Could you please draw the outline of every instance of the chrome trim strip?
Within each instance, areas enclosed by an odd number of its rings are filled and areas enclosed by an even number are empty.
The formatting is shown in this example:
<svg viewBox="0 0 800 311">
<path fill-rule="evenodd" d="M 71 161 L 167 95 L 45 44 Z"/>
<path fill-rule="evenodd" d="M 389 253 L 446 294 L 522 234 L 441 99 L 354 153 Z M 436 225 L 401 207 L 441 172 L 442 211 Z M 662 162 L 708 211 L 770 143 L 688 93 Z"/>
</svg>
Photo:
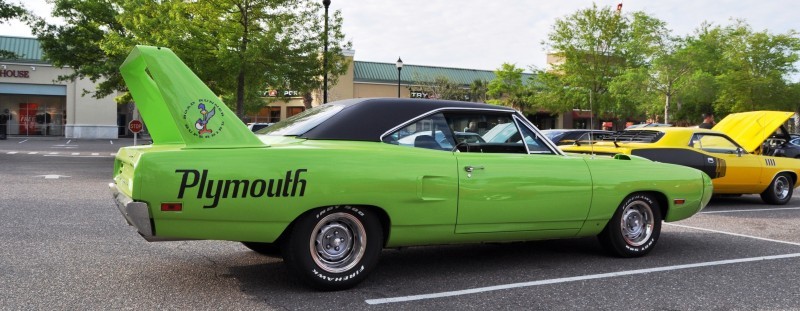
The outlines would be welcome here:
<svg viewBox="0 0 800 311">
<path fill-rule="evenodd" d="M 564 155 L 564 153 L 538 130 L 538 128 L 527 120 L 518 110 L 513 117 L 523 124 L 530 130 L 540 138 L 540 140 L 544 141 L 554 154 L 559 155 Z M 525 142 L 526 150 L 528 148 Z M 527 153 L 531 154 L 529 149 Z"/>
</svg>

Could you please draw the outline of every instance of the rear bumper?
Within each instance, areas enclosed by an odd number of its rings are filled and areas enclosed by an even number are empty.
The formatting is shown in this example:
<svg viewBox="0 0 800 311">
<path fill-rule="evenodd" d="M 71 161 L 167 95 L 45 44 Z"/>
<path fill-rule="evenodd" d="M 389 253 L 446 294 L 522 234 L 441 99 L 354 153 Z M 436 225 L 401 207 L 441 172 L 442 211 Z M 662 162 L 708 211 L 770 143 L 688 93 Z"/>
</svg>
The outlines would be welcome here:
<svg viewBox="0 0 800 311">
<path fill-rule="evenodd" d="M 133 225 L 146 241 L 155 241 L 157 240 L 149 213 L 149 209 L 146 203 L 140 202 L 135 202 L 129 197 L 120 191 L 117 187 L 115 183 L 110 183 L 109 186 L 116 205 L 118 209 L 122 214 L 130 226 Z"/>
</svg>

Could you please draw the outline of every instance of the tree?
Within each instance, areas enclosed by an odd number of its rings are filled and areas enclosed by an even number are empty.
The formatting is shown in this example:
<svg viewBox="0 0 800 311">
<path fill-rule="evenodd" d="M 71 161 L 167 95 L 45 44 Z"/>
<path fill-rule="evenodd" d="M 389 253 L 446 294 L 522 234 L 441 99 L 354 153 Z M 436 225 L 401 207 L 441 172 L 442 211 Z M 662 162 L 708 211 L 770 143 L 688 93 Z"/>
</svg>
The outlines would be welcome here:
<svg viewBox="0 0 800 311">
<path fill-rule="evenodd" d="M 62 17 L 67 23 L 63 26 L 50 25 L 40 19 L 34 22 L 34 28 L 47 58 L 57 66 L 71 66 L 75 73 L 61 78 L 67 80 L 86 77 L 99 83 L 95 97 L 102 97 L 125 89 L 117 69 L 135 43 L 170 47 L 218 94 L 228 103 L 233 102 L 237 115 L 242 116 L 244 112 L 264 105 L 260 94 L 268 87 L 291 87 L 300 90 L 313 89 L 321 84 L 322 27 L 321 4 L 307 0 L 219 0 L 197 1 L 167 0 L 56 0 L 53 16 Z M 331 36 L 329 54 L 332 66 L 329 75 L 334 79 L 347 68 L 339 56 L 342 48 L 348 46 L 341 31 L 341 15 L 336 11 L 330 29 Z"/>
<path fill-rule="evenodd" d="M 624 18 L 609 7 L 599 8 L 595 4 L 590 8 L 580 10 L 562 19 L 556 20 L 552 30 L 548 35 L 547 41 L 542 43 L 550 50 L 555 51 L 556 56 L 562 60 L 553 65 L 553 71 L 562 77 L 547 79 L 556 84 L 550 85 L 551 96 L 563 102 L 561 111 L 583 106 L 579 104 L 588 98 L 588 107 L 592 112 L 608 110 L 609 101 L 606 95 L 610 81 L 620 73 L 625 63 L 623 56 L 623 46 L 624 33 L 628 28 L 628 23 Z M 582 93 L 587 96 L 575 96 L 575 93 Z"/>
<path fill-rule="evenodd" d="M 12 4 L 8 3 L 4 0 L 0 0 L 0 26 L 10 20 L 19 18 L 24 16 L 26 13 L 25 9 L 17 5 Z M 0 59 L 14 59 L 19 56 L 10 51 L 4 50 L 0 50 Z"/>
<path fill-rule="evenodd" d="M 487 85 L 487 96 L 490 98 L 487 103 L 512 107 L 524 112 L 525 108 L 529 106 L 529 95 L 523 83 L 523 68 L 517 68 L 515 64 L 504 63 L 495 72 L 495 78 Z"/>
<path fill-rule="evenodd" d="M 477 102 L 485 102 L 487 98 L 488 86 L 488 82 L 480 79 L 476 79 L 470 84 L 469 91 L 469 95 L 470 101 Z"/>
<path fill-rule="evenodd" d="M 623 98 L 615 97 L 609 92 L 616 79 L 623 79 L 616 83 L 617 95 L 623 94 L 622 81 L 632 81 L 638 75 L 641 79 L 643 72 L 638 68 L 649 66 L 659 48 L 658 43 L 666 32 L 665 23 L 644 13 L 638 12 L 623 14 L 608 7 L 599 8 L 595 4 L 591 8 L 583 9 L 556 21 L 544 44 L 548 50 L 555 51 L 554 56 L 559 59 L 548 72 L 538 75 L 543 89 L 541 94 L 536 95 L 541 105 L 562 112 L 575 108 L 588 109 L 595 113 L 611 114 L 619 116 L 620 112 L 630 112 L 637 103 L 634 99 L 640 99 L 644 94 L 633 94 L 632 90 L 624 90 L 633 97 Z M 647 87 L 643 87 L 640 92 L 651 92 Z M 625 74 L 627 70 L 633 70 L 624 77 L 618 78 Z"/>
<path fill-rule="evenodd" d="M 717 78 L 720 84 L 719 105 L 725 105 L 730 104 L 730 111 L 744 111 L 766 109 L 785 110 L 794 108 L 793 103 L 787 102 L 789 89 L 788 75 L 797 72 L 795 64 L 799 59 L 800 39 L 795 31 L 774 35 L 764 31 L 754 33 L 751 27 L 742 21 L 738 20 L 732 25 L 725 27 L 724 31 L 728 34 L 725 55 L 730 61 L 730 67 Z"/>
<path fill-rule="evenodd" d="M 800 39 L 795 31 L 774 35 L 766 31 L 754 32 L 748 24 L 740 20 L 734 20 L 731 25 L 721 26 L 705 23 L 695 31 L 694 35 L 687 38 L 685 58 L 690 64 L 692 72 L 686 78 L 684 94 L 679 96 L 684 103 L 689 104 L 694 111 L 695 119 L 702 112 L 712 111 L 720 117 L 733 112 L 767 109 L 774 110 L 797 110 L 792 94 L 792 85 L 789 80 L 790 75 L 797 72 L 796 65 L 800 48 Z"/>
<path fill-rule="evenodd" d="M 432 79 L 429 77 L 422 77 L 415 73 L 413 76 L 415 86 L 414 88 L 426 94 L 431 99 L 454 100 L 465 101 L 469 96 L 469 89 L 459 84 L 452 81 L 445 76 L 437 76 Z"/>
</svg>

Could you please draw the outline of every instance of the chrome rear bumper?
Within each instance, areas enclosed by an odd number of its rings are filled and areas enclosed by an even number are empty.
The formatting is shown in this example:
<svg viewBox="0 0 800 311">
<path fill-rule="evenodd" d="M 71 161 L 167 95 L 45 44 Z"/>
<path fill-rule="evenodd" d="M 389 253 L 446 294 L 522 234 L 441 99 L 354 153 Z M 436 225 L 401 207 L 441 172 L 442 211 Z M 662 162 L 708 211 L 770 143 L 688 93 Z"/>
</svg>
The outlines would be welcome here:
<svg viewBox="0 0 800 311">
<path fill-rule="evenodd" d="M 116 205 L 119 210 L 125 218 L 129 225 L 134 226 L 142 236 L 144 238 L 149 241 L 153 241 L 158 240 L 155 236 L 147 204 L 142 202 L 135 202 L 129 197 L 120 191 L 117 187 L 115 183 L 110 183 L 109 186 Z"/>
</svg>

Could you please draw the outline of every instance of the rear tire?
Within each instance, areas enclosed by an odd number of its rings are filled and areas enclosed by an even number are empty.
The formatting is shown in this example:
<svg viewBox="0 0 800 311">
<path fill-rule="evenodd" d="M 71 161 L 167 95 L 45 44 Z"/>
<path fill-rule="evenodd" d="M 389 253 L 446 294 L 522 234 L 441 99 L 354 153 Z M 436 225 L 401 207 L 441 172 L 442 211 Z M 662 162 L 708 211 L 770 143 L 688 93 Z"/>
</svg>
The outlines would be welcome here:
<svg viewBox="0 0 800 311">
<path fill-rule="evenodd" d="M 784 205 L 788 203 L 792 197 L 794 186 L 794 180 L 788 173 L 779 173 L 773 180 L 768 187 L 760 195 L 763 201 L 769 204 L 778 205 Z"/>
<path fill-rule="evenodd" d="M 602 232 L 598 235 L 599 241 L 608 252 L 618 257 L 636 257 L 643 256 L 650 252 L 657 242 L 660 234 L 662 220 L 659 205 L 653 196 L 649 194 L 633 194 L 626 197 Z"/>
<path fill-rule="evenodd" d="M 288 237 L 284 239 L 282 245 L 284 260 L 291 271 L 310 286 L 322 290 L 341 290 L 353 287 L 365 279 L 377 264 L 383 245 L 383 231 L 378 217 L 369 210 L 351 206 L 333 206 L 314 210 L 301 216 L 291 229 Z"/>
</svg>

